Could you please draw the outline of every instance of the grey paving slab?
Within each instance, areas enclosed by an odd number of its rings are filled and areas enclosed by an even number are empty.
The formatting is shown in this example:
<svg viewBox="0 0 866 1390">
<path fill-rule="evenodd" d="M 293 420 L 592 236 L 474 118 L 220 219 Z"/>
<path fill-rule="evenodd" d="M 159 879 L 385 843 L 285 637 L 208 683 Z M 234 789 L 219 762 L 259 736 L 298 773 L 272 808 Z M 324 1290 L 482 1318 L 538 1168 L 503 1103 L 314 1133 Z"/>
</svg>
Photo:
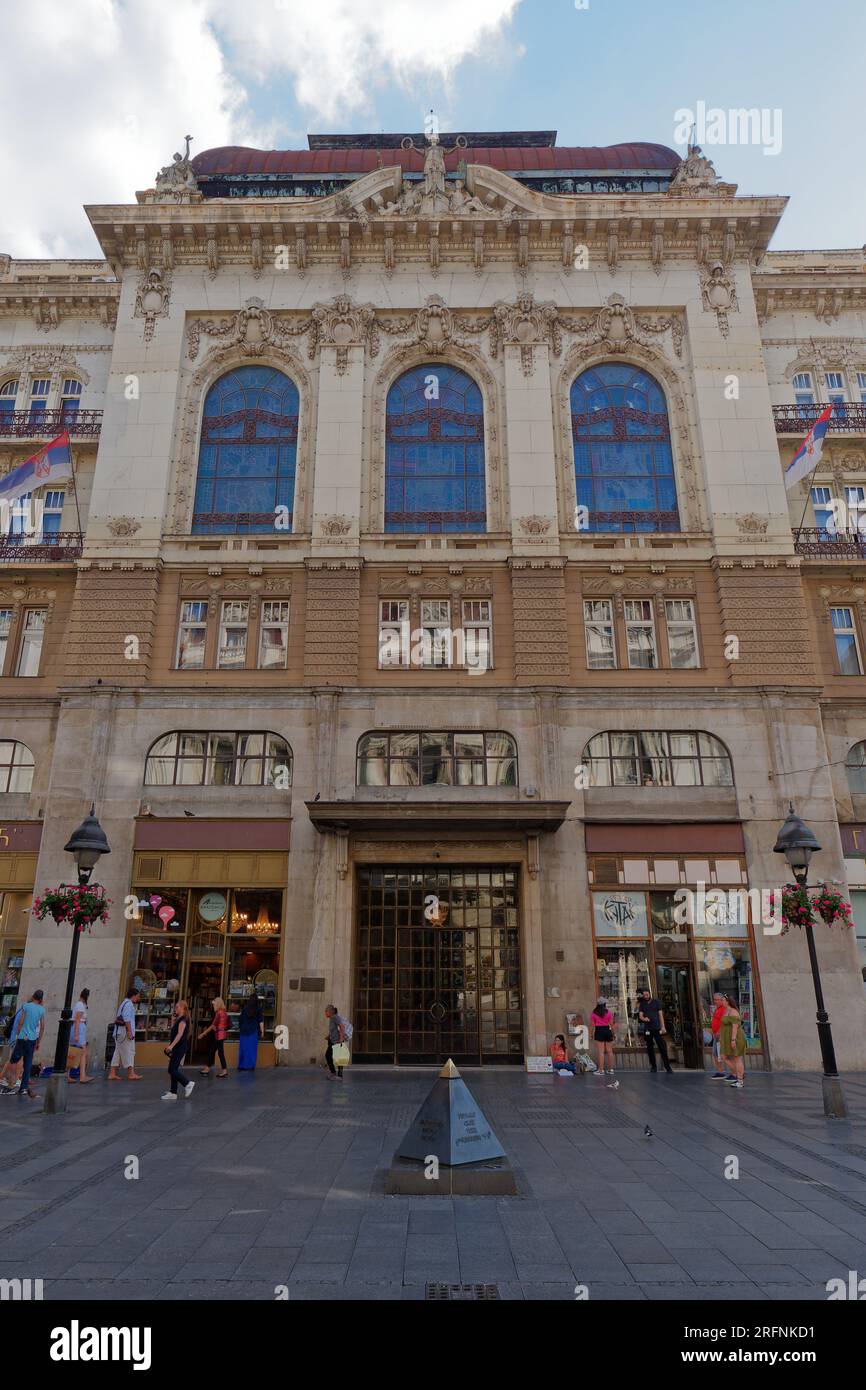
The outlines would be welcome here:
<svg viewBox="0 0 866 1390">
<path fill-rule="evenodd" d="M 575 1301 L 575 1284 L 587 1284 L 591 1298 L 711 1300 L 826 1297 L 825 1280 L 866 1266 L 866 1082 L 846 1077 L 852 1122 L 843 1129 L 823 1120 L 817 1076 L 756 1074 L 735 1098 L 696 1075 L 624 1075 L 619 1092 L 496 1069 L 469 1074 L 470 1086 L 508 1148 L 522 1187 L 518 1198 L 387 1197 L 381 1173 L 434 1079 L 434 1071 L 355 1068 L 337 1088 L 317 1069 L 281 1070 L 201 1084 L 184 1107 L 159 1106 L 163 1074 L 149 1072 L 138 1087 L 97 1085 L 75 1093 L 66 1116 L 44 1116 L 39 1105 L 9 1114 L 0 1132 L 0 1271 L 11 1277 L 44 1277 L 48 1298 L 271 1299 L 281 1283 L 298 1299 L 419 1299 L 427 1282 L 497 1282 L 502 1299 Z M 122 1162 L 132 1152 L 141 1158 L 140 1178 L 126 1182 Z M 726 1155 L 740 1159 L 740 1179 L 724 1180 Z"/>
</svg>

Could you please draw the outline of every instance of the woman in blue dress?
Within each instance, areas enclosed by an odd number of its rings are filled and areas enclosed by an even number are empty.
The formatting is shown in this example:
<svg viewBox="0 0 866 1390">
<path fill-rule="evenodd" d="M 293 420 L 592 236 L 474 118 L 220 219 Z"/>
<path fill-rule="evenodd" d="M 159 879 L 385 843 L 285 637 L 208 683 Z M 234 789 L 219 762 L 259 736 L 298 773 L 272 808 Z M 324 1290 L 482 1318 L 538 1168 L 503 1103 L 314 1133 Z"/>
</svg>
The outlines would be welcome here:
<svg viewBox="0 0 866 1390">
<path fill-rule="evenodd" d="M 238 1071 L 255 1071 L 259 1039 L 264 1036 L 264 1020 L 262 1007 L 254 989 L 241 1010 L 239 1021 Z"/>
</svg>

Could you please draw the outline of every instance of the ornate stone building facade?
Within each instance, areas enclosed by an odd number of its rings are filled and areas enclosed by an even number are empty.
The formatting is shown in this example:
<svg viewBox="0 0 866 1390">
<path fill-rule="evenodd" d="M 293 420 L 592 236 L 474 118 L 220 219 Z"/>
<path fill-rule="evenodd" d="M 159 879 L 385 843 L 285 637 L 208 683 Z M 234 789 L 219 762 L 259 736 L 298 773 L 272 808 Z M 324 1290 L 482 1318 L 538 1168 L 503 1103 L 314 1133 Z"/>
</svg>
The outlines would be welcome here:
<svg viewBox="0 0 866 1390">
<path fill-rule="evenodd" d="M 631 1011 L 644 982 L 665 1000 L 677 1061 L 702 1067 L 712 990 L 736 993 L 750 1035 L 752 1066 L 818 1066 L 806 943 L 734 904 L 785 881 L 772 845 L 791 799 L 823 844 L 814 870 L 863 901 L 866 809 L 866 568 L 860 532 L 828 525 L 833 504 L 866 502 L 866 266 L 862 252 L 769 252 L 786 199 L 738 196 L 696 148 L 684 159 L 658 145 L 561 150 L 551 132 L 453 136 L 451 148 L 415 137 L 310 137 L 310 150 L 278 154 L 234 149 L 178 154 L 134 204 L 88 207 L 104 261 L 0 262 L 0 467 L 7 471 L 66 428 L 75 458 L 76 482 L 45 497 L 44 535 L 5 537 L 0 580 L 0 793 L 4 1007 L 39 982 L 56 1017 L 70 945 L 65 933 L 28 915 L 31 893 L 70 876 L 63 844 L 93 799 L 112 848 L 98 871 L 113 900 L 110 922 L 83 940 L 79 970 L 99 1033 L 131 980 L 141 985 L 141 1059 L 158 1061 L 170 1003 L 183 993 L 201 1016 L 216 993 L 237 1006 L 254 987 L 265 1009 L 266 1060 L 303 1065 L 320 1053 L 323 1008 L 332 998 L 354 1019 L 356 1061 L 522 1063 L 604 994 L 617 1010 L 623 1065 L 646 1064 Z M 866 930 L 821 932 L 819 955 L 841 1066 L 864 1066 Z M 825 402 L 835 410 L 818 473 L 788 497 L 782 471 Z M 725 893 L 727 906 L 681 921 L 682 890 Z"/>
</svg>

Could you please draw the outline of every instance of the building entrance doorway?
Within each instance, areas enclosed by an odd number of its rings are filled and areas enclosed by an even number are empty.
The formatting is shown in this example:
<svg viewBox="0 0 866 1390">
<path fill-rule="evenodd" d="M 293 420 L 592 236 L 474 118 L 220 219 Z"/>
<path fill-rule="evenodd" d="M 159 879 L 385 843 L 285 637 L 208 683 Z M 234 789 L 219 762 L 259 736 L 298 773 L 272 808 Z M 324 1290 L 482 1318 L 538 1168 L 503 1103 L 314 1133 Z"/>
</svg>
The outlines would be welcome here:
<svg viewBox="0 0 866 1390">
<path fill-rule="evenodd" d="M 440 1064 L 450 1057 L 458 1064 L 522 1063 L 524 1054 L 520 962 L 517 870 L 500 867 L 359 867 L 357 874 L 357 908 L 353 1061 Z"/>
<path fill-rule="evenodd" d="M 673 1060 L 690 1069 L 703 1069 L 704 1061 L 702 1029 L 699 1025 L 699 1018 L 693 966 L 690 961 L 667 965 L 657 964 L 657 997 L 661 1003 L 666 1025 L 668 1046 Z"/>
</svg>

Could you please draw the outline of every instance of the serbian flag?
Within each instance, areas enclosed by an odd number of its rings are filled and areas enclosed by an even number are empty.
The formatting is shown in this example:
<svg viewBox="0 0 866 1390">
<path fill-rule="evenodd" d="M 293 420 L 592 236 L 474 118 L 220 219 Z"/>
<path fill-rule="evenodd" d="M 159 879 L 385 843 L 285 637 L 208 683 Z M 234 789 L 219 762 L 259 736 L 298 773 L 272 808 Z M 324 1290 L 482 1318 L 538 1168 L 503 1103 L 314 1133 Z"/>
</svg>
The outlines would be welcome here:
<svg viewBox="0 0 866 1390">
<path fill-rule="evenodd" d="M 815 469 L 820 461 L 824 438 L 827 432 L 832 415 L 832 406 L 828 406 L 817 419 L 784 474 L 786 488 L 790 489 Z"/>
<path fill-rule="evenodd" d="M 0 501 L 10 505 L 30 494 L 38 487 L 72 478 L 72 461 L 68 433 L 64 432 L 0 480 Z"/>
</svg>

